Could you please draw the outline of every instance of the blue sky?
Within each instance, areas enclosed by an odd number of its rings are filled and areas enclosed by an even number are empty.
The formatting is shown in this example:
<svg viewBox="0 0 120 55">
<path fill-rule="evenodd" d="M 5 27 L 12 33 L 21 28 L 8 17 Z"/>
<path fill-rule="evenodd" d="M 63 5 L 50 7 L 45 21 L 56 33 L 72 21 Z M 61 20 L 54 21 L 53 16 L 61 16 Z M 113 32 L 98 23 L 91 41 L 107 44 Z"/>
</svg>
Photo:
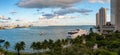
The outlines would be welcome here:
<svg viewBox="0 0 120 55">
<path fill-rule="evenodd" d="M 27 21 L 29 20 L 32 21 L 38 21 L 40 17 L 47 17 L 48 21 L 49 19 L 53 20 L 52 19 L 59 21 L 61 23 L 59 24 L 63 24 L 65 23 L 69 25 L 69 24 L 73 25 L 71 24 L 76 25 L 86 25 L 95 24 L 96 20 L 95 22 L 96 17 L 95 19 L 95 14 L 98 12 L 101 7 L 103 7 L 107 8 L 107 21 L 110 21 L 110 2 L 101 0 L 88 0 L 90 1 L 86 0 L 69 0 L 69 3 L 68 0 L 50 0 L 48 1 L 50 2 L 45 2 L 49 0 L 28 0 L 27 0 L 23 2 L 22 0 L 0 0 L 0 16 L 11 17 L 13 21 L 14 20 L 19 19 L 23 19 Z M 63 18 L 57 19 L 58 18 L 55 19 L 56 14 L 61 17 Z M 63 20 L 65 21 L 60 21 L 58 20 Z M 69 18 L 72 17 L 74 18 Z M 54 2 L 51 2 L 52 1 Z"/>
</svg>

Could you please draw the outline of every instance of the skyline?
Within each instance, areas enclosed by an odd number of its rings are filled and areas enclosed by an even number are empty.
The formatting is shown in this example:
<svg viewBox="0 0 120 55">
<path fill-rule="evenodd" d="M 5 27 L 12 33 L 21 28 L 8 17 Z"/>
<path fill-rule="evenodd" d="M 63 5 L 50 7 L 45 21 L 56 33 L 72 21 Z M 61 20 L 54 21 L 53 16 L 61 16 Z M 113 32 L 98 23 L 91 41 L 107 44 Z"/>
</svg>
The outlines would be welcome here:
<svg viewBox="0 0 120 55">
<path fill-rule="evenodd" d="M 110 21 L 110 1 L 108 0 L 82 0 L 84 1 L 80 0 L 68 0 L 70 1 L 64 0 L 48 0 L 50 1 L 42 0 L 24 0 L 26 1 L 18 0 L 1 0 L 0 5 L 0 16 L 11 17 L 12 20 L 21 19 L 19 20 L 35 21 L 39 20 L 40 16 L 42 18 L 47 18 L 46 20 L 51 23 L 51 19 L 52 20 L 54 24 L 55 22 L 60 24 L 67 25 L 71 24 L 72 25 L 95 25 L 96 19 L 96 14 L 98 10 L 102 7 L 106 8 L 107 10 L 107 21 Z M 69 22 L 66 22 L 67 21 Z"/>
</svg>

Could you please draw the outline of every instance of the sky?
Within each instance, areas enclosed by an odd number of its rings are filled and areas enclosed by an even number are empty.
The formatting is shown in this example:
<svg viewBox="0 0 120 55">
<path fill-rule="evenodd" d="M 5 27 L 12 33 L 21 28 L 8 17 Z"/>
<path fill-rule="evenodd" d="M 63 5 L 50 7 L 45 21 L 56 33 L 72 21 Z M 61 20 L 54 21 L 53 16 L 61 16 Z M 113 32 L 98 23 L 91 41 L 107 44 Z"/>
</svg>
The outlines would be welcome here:
<svg viewBox="0 0 120 55">
<path fill-rule="evenodd" d="M 4 17 L 3 21 L 5 19 L 11 18 L 11 21 L 16 20 L 34 21 L 39 21 L 45 23 L 47 19 L 48 24 L 63 25 L 95 25 L 96 19 L 96 14 L 102 6 L 103 7 L 107 9 L 107 21 L 110 21 L 110 0 L 0 0 L 0 17 Z M 45 21 L 41 21 L 39 20 L 44 20 L 45 18 Z"/>
</svg>

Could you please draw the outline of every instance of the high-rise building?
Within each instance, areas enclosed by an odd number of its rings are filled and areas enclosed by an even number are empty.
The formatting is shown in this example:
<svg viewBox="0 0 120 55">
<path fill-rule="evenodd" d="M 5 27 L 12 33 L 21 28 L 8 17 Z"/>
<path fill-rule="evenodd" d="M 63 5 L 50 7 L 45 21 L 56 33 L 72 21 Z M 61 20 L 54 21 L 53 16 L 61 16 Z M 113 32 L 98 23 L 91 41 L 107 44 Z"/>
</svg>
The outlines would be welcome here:
<svg viewBox="0 0 120 55">
<path fill-rule="evenodd" d="M 102 8 L 104 7 L 100 8 L 99 13 L 100 22 L 100 26 L 102 26 L 106 25 L 106 8 Z"/>
<path fill-rule="evenodd" d="M 116 30 L 120 30 L 120 0 L 111 0 L 111 24 L 114 25 Z"/>
<path fill-rule="evenodd" d="M 96 13 L 96 26 L 97 28 L 100 24 L 99 13 L 100 12 Z"/>
<path fill-rule="evenodd" d="M 106 9 L 102 7 L 103 8 L 100 8 L 98 13 L 96 15 L 96 25 L 100 26 L 99 27 L 100 33 L 103 33 L 103 28 L 106 24 Z"/>
</svg>

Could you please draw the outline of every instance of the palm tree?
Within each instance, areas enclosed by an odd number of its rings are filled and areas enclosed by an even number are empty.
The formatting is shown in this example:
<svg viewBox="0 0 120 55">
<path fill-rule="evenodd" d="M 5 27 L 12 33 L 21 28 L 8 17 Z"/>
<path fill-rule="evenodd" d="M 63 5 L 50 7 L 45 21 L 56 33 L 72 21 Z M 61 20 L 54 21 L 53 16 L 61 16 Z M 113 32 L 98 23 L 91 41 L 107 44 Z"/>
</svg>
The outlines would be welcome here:
<svg viewBox="0 0 120 55">
<path fill-rule="evenodd" d="M 63 47 L 65 44 L 65 40 L 64 39 L 61 40 L 62 42 Z"/>
<path fill-rule="evenodd" d="M 33 53 L 35 49 L 36 51 L 36 42 L 33 42 L 30 47 L 31 48 L 33 49 Z"/>
<path fill-rule="evenodd" d="M 23 41 L 20 42 L 21 50 L 24 50 L 25 48 L 25 42 Z"/>
<path fill-rule="evenodd" d="M 48 47 L 51 51 L 53 49 L 54 41 L 50 39 L 49 38 Z"/>
<path fill-rule="evenodd" d="M 65 39 L 65 45 L 66 45 L 70 44 L 68 39 Z"/>
<path fill-rule="evenodd" d="M 7 40 L 4 44 L 5 49 L 8 50 L 9 46 L 10 48 L 10 44 Z M 5 55 L 7 55 L 7 51 L 6 50 Z"/>
<path fill-rule="evenodd" d="M 63 45 L 61 40 L 59 38 L 56 42 L 55 40 L 54 47 L 54 52 L 58 53 L 58 54 L 62 55 L 63 50 L 62 52 L 63 49 L 63 46 L 61 45 Z"/>
<path fill-rule="evenodd" d="M 53 40 L 49 39 L 48 43 L 48 47 L 51 53 L 51 55 L 54 55 L 54 47 L 55 45 Z"/>
<path fill-rule="evenodd" d="M 20 55 L 20 50 L 21 46 L 20 48 L 20 43 L 16 43 L 15 48 L 16 51 L 17 49 L 18 55 Z"/>
<path fill-rule="evenodd" d="M 54 48 L 58 48 L 57 49 L 62 47 L 62 42 L 59 38 L 56 42 L 55 40 L 54 46 L 55 44 Z"/>
<path fill-rule="evenodd" d="M 40 42 L 33 42 L 30 47 L 31 48 L 33 49 L 33 54 L 35 49 L 36 50 L 38 51 L 37 53 L 39 53 L 39 50 L 40 50 L 44 47 L 42 47 L 42 43 Z"/>
<path fill-rule="evenodd" d="M 38 50 L 38 51 L 42 49 L 42 45 L 41 42 L 37 42 L 36 45 L 36 50 Z"/>
<path fill-rule="evenodd" d="M 48 42 L 49 41 L 45 40 L 42 42 L 42 46 L 43 50 L 46 50 L 48 47 Z"/>
<path fill-rule="evenodd" d="M 20 55 L 20 50 L 24 50 L 25 48 L 25 42 L 21 41 L 20 43 L 16 43 L 15 48 L 16 51 L 17 49 L 18 55 Z"/>
<path fill-rule="evenodd" d="M 90 33 L 93 33 L 93 28 L 90 28 L 89 32 L 90 30 Z"/>
</svg>

